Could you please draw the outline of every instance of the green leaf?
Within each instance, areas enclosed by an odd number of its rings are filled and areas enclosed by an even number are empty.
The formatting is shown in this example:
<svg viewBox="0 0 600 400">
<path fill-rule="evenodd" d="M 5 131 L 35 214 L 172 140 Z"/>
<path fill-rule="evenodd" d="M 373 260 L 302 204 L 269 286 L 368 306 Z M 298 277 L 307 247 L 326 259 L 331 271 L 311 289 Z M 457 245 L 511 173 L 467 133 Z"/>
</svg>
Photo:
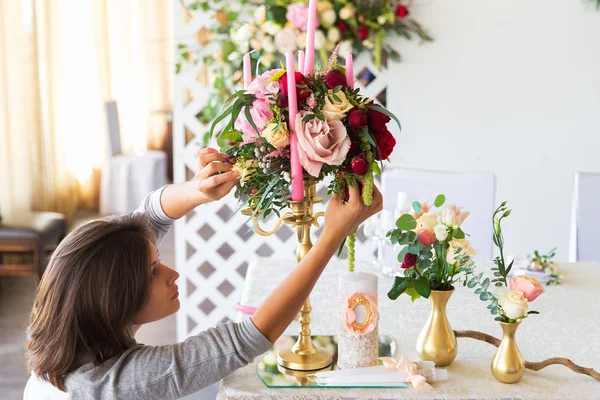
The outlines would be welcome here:
<svg viewBox="0 0 600 400">
<path fill-rule="evenodd" d="M 233 105 L 228 108 L 218 117 L 214 120 L 212 124 L 210 129 L 210 133 L 211 137 L 213 136 L 215 127 L 223 120 L 229 115 L 230 115 L 232 111 L 234 106 Z"/>
<path fill-rule="evenodd" d="M 399 263 L 402 264 L 404 255 L 407 253 L 408 253 L 408 248 L 406 245 L 398 254 L 397 258 Z"/>
<path fill-rule="evenodd" d="M 453 238 L 458 239 L 463 239 L 465 238 L 465 234 L 464 233 L 461 229 L 460 227 L 456 229 L 454 229 L 452 234 Z"/>
<path fill-rule="evenodd" d="M 397 228 L 402 229 L 400 230 L 410 231 L 416 228 L 417 224 L 416 220 L 409 214 L 403 214 L 397 219 L 396 224 Z"/>
<path fill-rule="evenodd" d="M 481 301 L 485 301 L 489 300 L 488 293 L 486 292 L 484 292 L 480 294 L 480 299 Z"/>
<path fill-rule="evenodd" d="M 445 196 L 446 195 L 440 194 L 435 198 L 434 205 L 434 206 L 439 208 L 440 207 L 444 204 L 446 199 Z"/>
<path fill-rule="evenodd" d="M 467 287 L 471 289 L 475 287 L 477 284 L 477 282 L 475 281 L 470 281 L 467 283 Z"/>
<path fill-rule="evenodd" d="M 395 277 L 394 283 L 391 289 L 388 293 L 388 298 L 392 299 L 390 300 L 395 300 L 406 290 L 408 285 L 407 278 L 399 277 Z"/>
<path fill-rule="evenodd" d="M 414 201 L 412 204 L 413 210 L 414 210 L 416 214 L 421 214 L 423 212 L 422 209 L 421 205 L 418 201 Z"/>
<path fill-rule="evenodd" d="M 421 247 L 420 243 L 418 243 L 416 244 L 410 245 L 406 247 L 408 252 L 414 254 L 418 256 L 420 255 Z"/>
<path fill-rule="evenodd" d="M 383 107 L 376 105 L 372 105 L 367 107 L 371 109 L 377 111 L 386 115 L 393 119 L 397 124 L 400 130 L 401 129 L 401 125 L 400 122 L 396 116 L 392 113 Z"/>
<path fill-rule="evenodd" d="M 416 232 L 412 231 L 406 232 L 409 239 L 409 243 L 413 243 L 414 244 L 418 240 L 418 236 Z"/>
<path fill-rule="evenodd" d="M 482 288 L 477 288 L 474 292 L 474 294 L 481 294 L 482 292 Z"/>
<path fill-rule="evenodd" d="M 344 248 L 346 241 L 347 238 L 344 238 L 341 244 L 340 245 L 340 246 L 337 253 L 337 257 L 339 257 L 341 254 Z"/>
<path fill-rule="evenodd" d="M 255 123 L 252 118 L 249 107 L 245 107 L 245 114 L 246 118 L 250 123 L 253 128 L 258 135 L 260 136 L 260 133 Z"/>
<path fill-rule="evenodd" d="M 416 290 L 414 286 L 413 281 L 409 281 L 409 282 L 408 286 L 404 293 L 411 297 L 411 302 L 413 302 L 422 296 L 416 291 Z"/>
<path fill-rule="evenodd" d="M 425 298 L 429 298 L 431 291 L 428 280 L 424 278 L 420 278 L 414 281 L 414 283 L 415 289 L 419 295 L 420 295 Z"/>
<path fill-rule="evenodd" d="M 487 290 L 490 284 L 490 282 L 489 278 L 487 278 L 483 281 L 482 285 L 485 290 Z"/>
</svg>

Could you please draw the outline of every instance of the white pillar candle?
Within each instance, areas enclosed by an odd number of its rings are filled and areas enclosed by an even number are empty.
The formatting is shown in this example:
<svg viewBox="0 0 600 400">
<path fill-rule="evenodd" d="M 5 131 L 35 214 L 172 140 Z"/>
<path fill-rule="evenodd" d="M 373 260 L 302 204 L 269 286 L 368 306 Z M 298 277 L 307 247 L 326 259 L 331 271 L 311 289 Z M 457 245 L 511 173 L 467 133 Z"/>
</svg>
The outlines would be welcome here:
<svg viewBox="0 0 600 400">
<path fill-rule="evenodd" d="M 348 304 L 350 299 L 358 293 L 365 295 L 376 307 L 378 303 L 378 280 L 375 274 L 359 272 L 346 272 L 341 274 L 339 282 L 340 332 L 338 343 L 338 365 L 341 369 L 358 368 L 374 366 L 378 364 L 378 311 L 374 316 L 374 329 L 366 333 L 361 333 L 362 328 L 356 329 L 356 325 L 354 325 L 355 330 L 348 327 L 346 323 Z M 360 304 L 352 309 L 357 323 L 362 323 L 369 315 L 368 309 L 373 307 Z"/>
</svg>

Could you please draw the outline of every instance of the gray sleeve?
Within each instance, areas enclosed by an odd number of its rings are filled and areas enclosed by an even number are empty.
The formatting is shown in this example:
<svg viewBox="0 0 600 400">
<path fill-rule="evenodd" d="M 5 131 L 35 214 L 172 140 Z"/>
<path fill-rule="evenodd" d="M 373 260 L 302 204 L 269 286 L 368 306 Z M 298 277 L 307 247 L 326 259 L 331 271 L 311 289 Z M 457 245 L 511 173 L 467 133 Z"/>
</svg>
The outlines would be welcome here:
<svg viewBox="0 0 600 400">
<path fill-rule="evenodd" d="M 94 383 L 85 385 L 85 393 L 90 394 L 92 389 L 95 399 L 125 399 L 130 400 L 141 399 L 177 399 L 194 393 L 216 382 L 249 363 L 272 347 L 267 338 L 259 331 L 250 319 L 240 323 L 228 322 L 189 338 L 181 343 L 165 346 L 140 346 L 125 353 L 114 364 L 99 366 L 88 372 L 85 380 Z M 71 375 L 71 385 L 80 380 L 81 376 Z M 77 391 L 72 386 L 66 388 L 74 395 Z M 84 386 L 81 381 L 76 386 Z"/>
<path fill-rule="evenodd" d="M 165 187 L 161 188 L 148 194 L 134 213 L 145 213 L 148 217 L 150 223 L 156 235 L 157 243 L 159 243 L 169 230 L 175 219 L 168 217 L 162 208 L 160 201 L 161 194 Z"/>
</svg>

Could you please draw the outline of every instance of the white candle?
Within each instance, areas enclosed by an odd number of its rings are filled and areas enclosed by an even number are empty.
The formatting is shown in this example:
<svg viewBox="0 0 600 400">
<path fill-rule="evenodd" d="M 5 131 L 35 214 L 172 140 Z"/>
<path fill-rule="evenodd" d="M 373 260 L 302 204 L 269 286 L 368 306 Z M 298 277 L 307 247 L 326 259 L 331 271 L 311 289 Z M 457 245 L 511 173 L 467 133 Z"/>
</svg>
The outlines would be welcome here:
<svg viewBox="0 0 600 400">
<path fill-rule="evenodd" d="M 376 275 L 371 273 L 357 272 L 344 272 L 340 278 L 340 290 L 350 295 L 357 292 L 361 292 L 367 294 L 377 305 L 378 301 L 378 279 Z"/>
</svg>

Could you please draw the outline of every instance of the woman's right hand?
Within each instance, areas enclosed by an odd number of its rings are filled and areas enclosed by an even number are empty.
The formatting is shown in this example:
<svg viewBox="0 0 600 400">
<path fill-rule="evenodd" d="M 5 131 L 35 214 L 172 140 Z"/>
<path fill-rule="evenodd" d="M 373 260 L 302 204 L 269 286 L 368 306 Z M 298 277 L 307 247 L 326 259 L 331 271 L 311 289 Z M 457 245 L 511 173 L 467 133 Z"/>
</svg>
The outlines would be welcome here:
<svg viewBox="0 0 600 400">
<path fill-rule="evenodd" d="M 357 186 L 353 187 L 349 187 L 349 199 L 346 203 L 342 201 L 342 194 L 333 195 L 329 201 L 325 214 L 324 233 L 330 234 L 335 237 L 342 239 L 355 232 L 360 224 L 368 218 L 382 210 L 383 202 L 382 195 L 375 185 L 373 185 L 373 201 L 371 205 L 367 206 L 363 204 L 362 194 Z"/>
</svg>

